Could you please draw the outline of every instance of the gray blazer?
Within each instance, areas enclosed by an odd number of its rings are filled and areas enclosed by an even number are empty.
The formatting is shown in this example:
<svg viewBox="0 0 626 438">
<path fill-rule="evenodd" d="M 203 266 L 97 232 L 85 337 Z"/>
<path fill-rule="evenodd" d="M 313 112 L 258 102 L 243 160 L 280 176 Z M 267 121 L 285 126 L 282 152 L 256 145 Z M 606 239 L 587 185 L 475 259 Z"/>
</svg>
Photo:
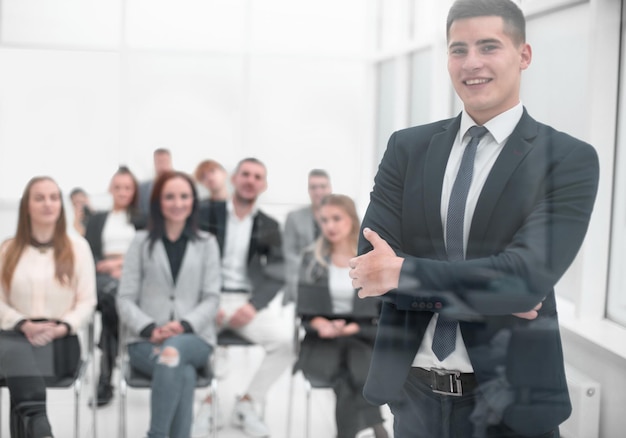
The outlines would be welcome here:
<svg viewBox="0 0 626 438">
<path fill-rule="evenodd" d="M 215 319 L 218 308 L 221 282 L 220 257 L 218 245 L 214 236 L 200 231 L 200 238 L 188 242 L 176 283 L 174 284 L 166 251 L 161 240 L 156 241 L 151 255 L 149 251 L 148 231 L 138 231 L 125 256 L 117 303 L 120 321 L 124 324 L 127 343 L 145 340 L 139 336 L 140 332 L 152 322 L 159 326 L 171 320 L 186 321 L 190 324 L 194 333 L 213 346 L 216 340 Z"/>
<path fill-rule="evenodd" d="M 285 301 L 295 301 L 297 296 L 298 274 L 303 250 L 315 241 L 315 220 L 311 205 L 289 212 L 286 218 L 283 236 L 283 253 L 285 258 L 286 274 L 286 284 Z"/>
</svg>

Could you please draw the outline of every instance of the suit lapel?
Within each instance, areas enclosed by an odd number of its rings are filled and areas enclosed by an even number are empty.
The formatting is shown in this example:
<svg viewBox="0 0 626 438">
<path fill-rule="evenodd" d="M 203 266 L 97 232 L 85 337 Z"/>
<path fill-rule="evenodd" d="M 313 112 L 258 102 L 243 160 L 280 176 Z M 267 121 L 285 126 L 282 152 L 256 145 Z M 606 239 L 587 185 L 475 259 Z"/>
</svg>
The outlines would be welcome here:
<svg viewBox="0 0 626 438">
<path fill-rule="evenodd" d="M 522 117 L 503 148 L 489 174 L 479 197 L 472 220 L 467 250 L 468 257 L 472 256 L 472 250 L 479 247 L 478 243 L 485 240 L 493 210 L 513 173 L 533 147 L 533 141 L 537 134 L 537 123 L 524 111 Z"/>
<path fill-rule="evenodd" d="M 447 259 L 445 247 L 440 210 L 441 210 L 441 195 L 444 176 L 450 152 L 454 143 L 460 124 L 460 115 L 444 127 L 444 131 L 432 137 L 427 153 L 421 185 L 424 189 L 424 212 L 432 245 L 440 259 Z"/>
</svg>

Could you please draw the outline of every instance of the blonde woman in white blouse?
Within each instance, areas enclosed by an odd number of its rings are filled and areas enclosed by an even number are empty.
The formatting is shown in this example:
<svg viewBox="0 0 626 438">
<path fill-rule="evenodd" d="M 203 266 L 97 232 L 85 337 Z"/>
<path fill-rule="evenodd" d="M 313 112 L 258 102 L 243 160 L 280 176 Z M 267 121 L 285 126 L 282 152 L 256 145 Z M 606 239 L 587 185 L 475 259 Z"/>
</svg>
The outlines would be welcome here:
<svg viewBox="0 0 626 438">
<path fill-rule="evenodd" d="M 90 320 L 96 304 L 94 263 L 88 244 L 81 236 L 67 235 L 65 216 L 60 189 L 52 179 L 44 176 L 31 179 L 25 188 L 20 204 L 16 235 L 4 242 L 0 248 L 0 376 L 4 378 L 11 393 L 12 408 L 19 413 L 22 406 L 28 406 L 29 424 L 28 436 L 36 438 L 53 437 L 46 411 L 46 382 L 73 373 L 79 358 L 78 341 L 74 333 Z M 54 360 L 54 350 L 75 351 L 75 357 L 63 357 L 64 361 Z M 43 348 L 51 343 L 53 348 Z"/>
</svg>

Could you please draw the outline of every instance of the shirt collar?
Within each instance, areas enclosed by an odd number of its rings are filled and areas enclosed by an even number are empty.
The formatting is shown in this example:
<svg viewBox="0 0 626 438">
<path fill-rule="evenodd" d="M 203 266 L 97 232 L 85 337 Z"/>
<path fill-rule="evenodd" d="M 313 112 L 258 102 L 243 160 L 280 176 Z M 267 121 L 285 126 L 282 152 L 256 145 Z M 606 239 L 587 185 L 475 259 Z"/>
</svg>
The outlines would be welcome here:
<svg viewBox="0 0 626 438">
<path fill-rule="evenodd" d="M 229 199 L 226 204 L 226 209 L 229 216 L 235 216 L 234 205 L 232 201 L 232 199 Z M 253 206 L 251 211 L 248 216 L 254 218 L 257 214 L 259 209 L 258 208 L 256 202 Z"/>
<path fill-rule="evenodd" d="M 499 144 L 506 140 L 514 130 L 522 116 L 523 112 L 523 105 L 520 101 L 518 104 L 506 111 L 496 116 L 484 124 L 484 125 L 497 143 Z M 477 124 L 464 109 L 461 116 L 460 132 L 462 139 L 467 133 L 468 129 Z"/>
</svg>

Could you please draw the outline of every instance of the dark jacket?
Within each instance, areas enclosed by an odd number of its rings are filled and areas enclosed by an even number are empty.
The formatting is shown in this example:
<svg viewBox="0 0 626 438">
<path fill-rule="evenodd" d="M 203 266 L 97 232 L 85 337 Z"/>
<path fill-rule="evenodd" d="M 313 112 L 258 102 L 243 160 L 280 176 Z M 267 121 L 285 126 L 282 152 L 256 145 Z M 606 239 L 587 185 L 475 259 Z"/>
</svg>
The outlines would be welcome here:
<svg viewBox="0 0 626 438">
<path fill-rule="evenodd" d="M 586 233 L 596 194 L 599 174 L 598 155 L 590 145 L 536 121 L 525 111 L 495 162 L 478 199 L 467 244 L 466 261 L 452 262 L 447 261 L 440 211 L 441 189 L 449 154 L 460 126 L 460 117 L 398 131 L 392 135 L 378 171 L 362 226 L 377 231 L 404 260 L 398 287 L 384 295 L 379 328 L 365 394 L 370 401 L 380 404 L 399 399 L 403 386 L 432 315 L 433 302 L 443 303 L 441 313 L 447 312 L 446 293 L 468 304 L 483 316 L 481 321 L 460 321 L 460 327 L 479 386 L 496 378 L 503 372 L 515 398 L 503 413 L 503 422 L 520 434 L 537 435 L 553 429 L 570 415 L 571 407 L 566 382 L 554 291 L 554 286 L 575 258 Z M 543 303 L 537 319 L 530 321 L 515 317 L 511 313 L 528 311 L 539 302 Z M 372 246 L 362 237 L 359 246 L 359 254 L 370 251 Z M 502 339 L 507 340 L 505 345 L 492 345 Z"/>
<path fill-rule="evenodd" d="M 309 248 L 303 252 L 299 274 L 297 302 L 297 313 L 300 318 L 308 336 L 317 336 L 315 330 L 310 327 L 310 320 L 317 316 L 322 316 L 328 319 L 345 319 L 347 323 L 356 321 L 360 326 L 360 332 L 354 335 L 370 342 L 374 341 L 380 310 L 380 302 L 372 298 L 368 299 L 359 299 L 356 289 L 354 292 L 352 312 L 348 314 L 337 314 L 333 312 L 332 301 L 329 285 L 328 267 L 323 265 L 315 258 L 313 249 Z"/>
<path fill-rule="evenodd" d="M 284 263 L 282 251 L 282 238 L 278 222 L 259 210 L 254 217 L 248 256 L 248 275 L 252 288 L 250 302 L 257 310 L 264 308 L 284 286 Z M 207 201 L 202 203 L 199 209 L 199 220 L 200 228 L 215 235 L 217 239 L 222 257 L 226 233 L 227 214 L 226 201 Z"/>
<path fill-rule="evenodd" d="M 110 211 L 100 211 L 95 213 L 90 217 L 86 227 L 85 238 L 88 241 L 96 262 L 100 261 L 104 258 L 103 249 L 102 234 L 109 212 Z M 140 215 L 138 214 L 131 217 L 131 221 L 136 230 L 144 229 L 146 225 L 146 220 Z"/>
</svg>

